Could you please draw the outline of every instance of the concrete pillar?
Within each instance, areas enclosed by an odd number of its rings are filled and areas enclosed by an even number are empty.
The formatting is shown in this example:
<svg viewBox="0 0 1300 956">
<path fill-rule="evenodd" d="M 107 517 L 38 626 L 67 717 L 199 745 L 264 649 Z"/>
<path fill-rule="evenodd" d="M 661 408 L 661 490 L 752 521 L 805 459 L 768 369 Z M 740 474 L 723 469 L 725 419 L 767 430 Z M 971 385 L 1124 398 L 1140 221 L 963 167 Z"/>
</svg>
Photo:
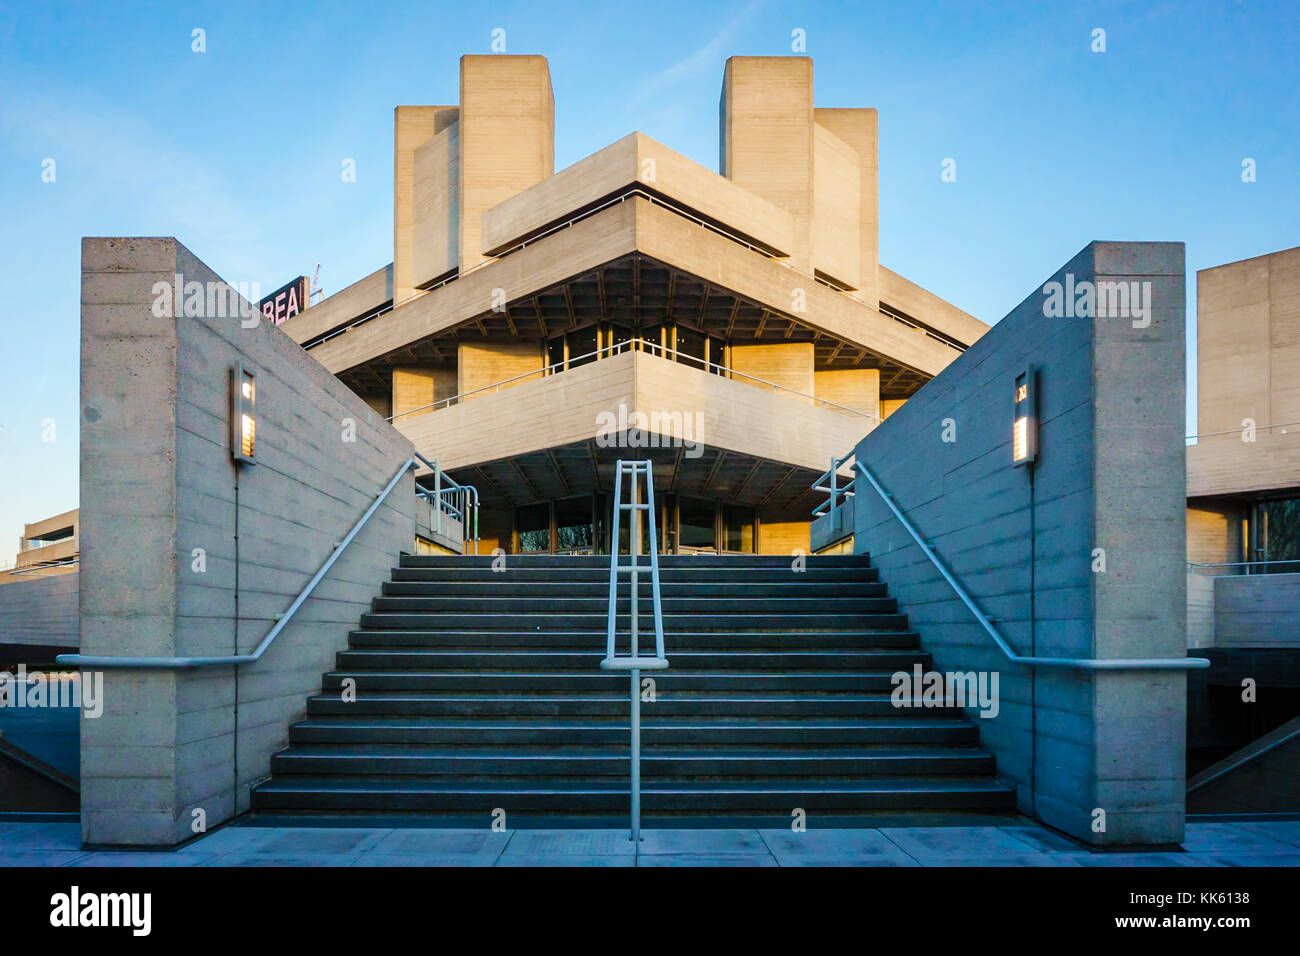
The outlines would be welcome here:
<svg viewBox="0 0 1300 956">
<path fill-rule="evenodd" d="M 878 118 L 876 109 L 819 109 L 813 111 L 817 127 L 826 129 L 855 152 L 859 177 L 857 195 L 858 256 L 856 295 L 875 305 L 879 303 L 878 251 Z M 821 220 L 823 203 L 827 198 L 821 192 L 820 178 L 817 184 L 816 217 Z M 817 156 L 820 177 L 821 151 Z M 820 257 L 814 251 L 814 266 Z"/>
<path fill-rule="evenodd" d="M 397 106 L 394 112 L 394 195 L 393 301 L 395 307 L 414 297 L 418 282 L 415 261 L 415 206 L 416 150 L 457 122 L 458 110 L 453 106 Z M 435 214 L 431 209 L 428 215 L 445 220 L 451 210 Z"/>
<path fill-rule="evenodd" d="M 794 342 L 748 345 L 731 345 L 730 350 L 730 366 L 736 371 L 780 385 L 806 395 L 814 395 L 814 345 L 810 342 Z"/>
<path fill-rule="evenodd" d="M 392 374 L 392 401 L 394 421 L 402 421 L 420 414 L 427 414 L 433 410 L 426 406 L 457 394 L 457 371 L 450 366 L 410 367 L 394 367 Z"/>
<path fill-rule="evenodd" d="M 414 447 L 276 326 L 208 305 L 230 302 L 229 286 L 174 239 L 84 239 L 82 250 L 79 628 L 83 655 L 165 657 L 222 656 L 252 652 L 384 486 L 411 456 Z M 289 722 L 300 715 L 398 557 L 414 540 L 414 482 L 409 471 L 335 564 L 326 579 L 257 663 L 196 669 L 103 669 L 103 716 L 81 720 L 81 823 L 85 843 L 170 846 L 248 809 L 250 788 L 269 774 L 271 756 L 286 745 Z M 256 464 L 235 465 L 229 448 L 230 372 L 236 362 L 256 376 Z M 177 280 L 185 310 L 175 308 Z"/>
<path fill-rule="evenodd" d="M 463 271 L 487 259 L 482 250 L 482 215 L 486 210 L 554 174 L 554 100 L 547 60 L 543 56 L 469 55 L 461 57 L 459 149 L 459 264 Z"/>
<path fill-rule="evenodd" d="M 818 398 L 860 411 L 875 418 L 881 417 L 879 396 L 880 374 L 879 369 L 866 368 L 862 369 L 838 369 L 816 370 L 814 374 L 815 394 Z"/>
<path fill-rule="evenodd" d="M 857 453 L 1018 654 L 1063 658 L 1181 658 L 1186 656 L 1185 283 L 1181 243 L 1094 242 L 1088 246 L 859 443 Z M 1185 796 L 1186 671 L 1033 669 L 1008 662 L 873 491 L 859 481 L 855 507 L 855 549 L 868 552 L 940 671 L 998 673 L 999 713 L 988 719 L 969 709 L 983 742 L 997 756 L 999 776 L 1015 786 L 1020 810 L 1096 845 L 1173 844 L 1183 839 Z M 1031 364 L 1037 371 L 1039 456 L 1032 469 L 1013 466 L 1010 446 L 1015 378 Z M 1109 315 L 1098 303 L 1113 300 L 1120 288 L 1138 306 Z"/>
<path fill-rule="evenodd" d="M 458 348 L 458 394 L 463 394 L 538 370 L 543 367 L 540 344 L 536 341 L 520 341 L 477 344 L 461 342 Z M 534 376 L 510 383 L 502 388 L 535 380 Z"/>
<path fill-rule="evenodd" d="M 720 106 L 720 151 L 722 175 L 790 212 L 794 221 L 794 239 L 791 263 L 807 272 L 812 270 L 813 168 L 814 144 L 812 59 L 805 57 L 731 57 L 726 62 Z"/>
</svg>

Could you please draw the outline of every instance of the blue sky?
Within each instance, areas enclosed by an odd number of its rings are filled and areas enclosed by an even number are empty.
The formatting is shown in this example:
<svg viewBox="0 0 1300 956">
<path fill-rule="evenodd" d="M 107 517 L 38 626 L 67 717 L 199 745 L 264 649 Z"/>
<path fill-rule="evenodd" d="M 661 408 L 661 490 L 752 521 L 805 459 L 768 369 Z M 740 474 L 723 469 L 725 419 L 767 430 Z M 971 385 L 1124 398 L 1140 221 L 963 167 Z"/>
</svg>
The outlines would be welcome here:
<svg viewBox="0 0 1300 956">
<path fill-rule="evenodd" d="M 321 284 L 331 293 L 391 260 L 392 106 L 456 102 L 460 54 L 488 52 L 494 27 L 506 30 L 507 52 L 547 55 L 555 91 L 557 170 L 637 129 L 712 168 L 717 168 L 718 96 L 726 56 L 789 54 L 792 29 L 802 29 L 815 64 L 817 106 L 874 106 L 880 110 L 880 261 L 987 321 L 996 321 L 1092 238 L 1186 241 L 1188 272 L 1300 244 L 1300 87 L 1293 64 L 1300 45 L 1300 10 L 1295 2 L 1019 3 L 561 3 L 52 3 L 0 2 L 0 276 L 4 289 L 0 447 L 0 564 L 10 561 L 22 523 L 77 505 L 79 241 L 83 235 L 174 235 L 229 281 L 257 281 L 268 291 L 321 263 Z M 1242 183 L 1240 163 L 1248 156 L 1257 162 L 1257 182 Z M 345 158 L 356 160 L 357 182 L 345 184 L 338 173 Z M 957 182 L 941 183 L 941 163 L 956 159 Z M 206 30 L 206 53 L 191 52 L 192 29 Z M 1106 53 L 1091 52 L 1093 29 L 1106 30 Z M 55 159 L 55 182 L 41 182 L 46 158 Z"/>
</svg>

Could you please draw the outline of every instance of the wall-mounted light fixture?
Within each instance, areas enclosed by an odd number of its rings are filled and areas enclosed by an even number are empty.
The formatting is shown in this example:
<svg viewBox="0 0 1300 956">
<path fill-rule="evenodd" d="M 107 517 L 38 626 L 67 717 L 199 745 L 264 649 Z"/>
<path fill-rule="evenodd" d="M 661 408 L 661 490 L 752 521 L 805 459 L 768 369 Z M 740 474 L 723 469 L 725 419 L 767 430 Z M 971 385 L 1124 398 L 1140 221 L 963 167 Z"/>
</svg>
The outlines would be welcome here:
<svg viewBox="0 0 1300 956">
<path fill-rule="evenodd" d="M 230 386 L 231 405 L 230 409 L 231 451 L 233 460 L 250 464 L 255 463 L 257 422 L 256 409 L 256 391 L 255 376 L 240 363 L 236 363 L 231 369 Z"/>
<path fill-rule="evenodd" d="M 1038 425 L 1036 379 L 1035 368 L 1031 364 L 1016 376 L 1014 385 L 1012 449 L 1014 466 L 1030 465 L 1036 458 L 1038 449 Z"/>
</svg>

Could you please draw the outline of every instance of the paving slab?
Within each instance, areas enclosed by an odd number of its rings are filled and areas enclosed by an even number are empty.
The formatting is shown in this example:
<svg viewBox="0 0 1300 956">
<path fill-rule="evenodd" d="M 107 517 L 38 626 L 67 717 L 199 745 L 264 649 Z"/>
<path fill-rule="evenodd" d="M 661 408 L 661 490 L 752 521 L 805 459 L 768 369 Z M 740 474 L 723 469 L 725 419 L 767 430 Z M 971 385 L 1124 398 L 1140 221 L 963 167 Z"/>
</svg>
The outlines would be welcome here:
<svg viewBox="0 0 1300 956">
<path fill-rule="evenodd" d="M 775 858 L 770 854 L 761 855 L 752 853 L 734 854 L 718 854 L 696 853 L 676 854 L 658 853 L 639 855 L 635 864 L 639 867 L 775 867 L 779 865 Z"/>
<path fill-rule="evenodd" d="M 910 856 L 925 865 L 932 865 L 936 858 L 992 859 L 1005 856 L 1032 852 L 1025 841 L 997 827 L 952 827 L 882 828 L 881 832 Z"/>
<path fill-rule="evenodd" d="M 621 854 L 608 853 L 588 855 L 553 853 L 502 855 L 494 865 L 501 867 L 631 867 L 636 865 L 636 857 L 633 853 Z"/>
<path fill-rule="evenodd" d="M 1071 858 L 1074 866 L 1101 867 L 1193 867 L 1211 865 L 1218 865 L 1199 859 L 1190 853 L 1166 852 L 1143 852 L 1133 853 L 1107 852 L 1105 853 L 1087 853 Z"/>
<path fill-rule="evenodd" d="M 28 851 L 6 852 L 0 854 L 0 867 L 54 867 L 66 865 L 87 855 L 86 853 L 70 850 L 44 850 L 37 849 Z"/>
<path fill-rule="evenodd" d="M 1003 832 L 1038 852 L 1052 854 L 1090 854 L 1090 850 L 1051 830 L 1036 826 L 1000 827 Z"/>
<path fill-rule="evenodd" d="M 313 867 L 349 867 L 356 863 L 363 855 L 358 853 L 310 853 L 306 854 L 245 852 L 238 851 L 203 862 L 202 865 L 212 867 L 286 867 L 290 868 Z"/>
<path fill-rule="evenodd" d="M 82 846 L 80 823 L 18 822 L 2 822 L 0 826 L 0 846 L 8 849 L 81 850 Z"/>
<path fill-rule="evenodd" d="M 1237 825 L 1252 832 L 1260 834 L 1274 840 L 1300 848 L 1300 820 L 1293 821 L 1278 821 L 1242 822 Z"/>
<path fill-rule="evenodd" d="M 352 863 L 351 867 L 428 867 L 432 868 L 455 867 L 491 867 L 497 862 L 498 854 L 453 853 L 447 854 L 388 853 L 371 852 L 363 854 Z"/>
<path fill-rule="evenodd" d="M 1249 828 L 1238 823 L 1197 823 L 1187 825 L 1182 848 L 1192 853 L 1203 853 L 1207 851 L 1234 853 L 1292 855 L 1298 850 L 1295 845 L 1276 839 L 1256 829 Z"/>
<path fill-rule="evenodd" d="M 769 849 L 757 830 L 745 829 L 685 829 L 673 830 L 662 829 L 658 830 L 643 830 L 638 855 L 642 857 L 661 854 L 680 855 L 694 854 L 713 855 L 726 855 L 745 854 L 771 856 Z"/>
<path fill-rule="evenodd" d="M 200 866 L 216 858 L 198 854 L 187 854 L 183 855 L 178 852 L 160 852 L 106 851 L 88 853 L 66 865 L 73 867 L 161 867 L 166 868 Z"/>
<path fill-rule="evenodd" d="M 225 827 L 188 843 L 176 852 L 186 854 L 194 853 L 207 855 L 224 854 L 239 850 L 247 850 L 259 846 L 263 846 L 280 835 L 281 831 L 274 828 L 240 827 Z"/>
<path fill-rule="evenodd" d="M 877 829 L 854 830 L 842 829 L 810 830 L 799 832 L 784 829 L 758 831 L 780 866 L 898 866 L 915 867 L 921 865 Z"/>
<path fill-rule="evenodd" d="M 575 830 L 529 830 L 515 831 L 505 848 L 501 858 L 561 856 L 588 857 L 611 855 L 635 856 L 635 849 L 629 839 L 628 831 L 604 829 Z"/>
<path fill-rule="evenodd" d="M 435 829 L 395 829 L 363 856 L 362 866 L 367 857 L 376 856 L 394 857 L 403 856 L 415 856 L 430 859 L 444 857 L 461 860 L 465 865 L 477 865 L 477 861 L 484 860 L 489 864 L 498 858 L 515 836 L 514 831 Z"/>
<path fill-rule="evenodd" d="M 330 854 L 359 854 L 373 849 L 393 831 L 386 829 L 343 828 L 274 828 L 274 837 L 251 848 L 252 852 L 279 855 Z"/>
</svg>

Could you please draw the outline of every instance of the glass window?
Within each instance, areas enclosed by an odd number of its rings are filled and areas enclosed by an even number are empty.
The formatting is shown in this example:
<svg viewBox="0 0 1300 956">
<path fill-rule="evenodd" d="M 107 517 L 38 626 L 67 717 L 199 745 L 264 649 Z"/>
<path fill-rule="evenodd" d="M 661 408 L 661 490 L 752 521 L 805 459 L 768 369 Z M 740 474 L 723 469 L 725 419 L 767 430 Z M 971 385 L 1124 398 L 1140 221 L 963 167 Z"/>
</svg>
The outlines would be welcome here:
<svg viewBox="0 0 1300 956">
<path fill-rule="evenodd" d="M 713 367 L 709 369 L 712 373 L 721 375 L 724 374 L 725 358 L 725 343 L 723 339 L 713 337 L 709 337 L 708 342 L 708 360 Z"/>
<path fill-rule="evenodd" d="M 587 364 L 596 360 L 595 353 L 598 347 L 597 342 L 597 325 L 593 324 L 568 334 L 569 344 L 569 359 L 567 367 L 571 369 Z"/>
<path fill-rule="evenodd" d="M 753 509 L 724 503 L 722 507 L 723 535 L 725 550 L 732 552 L 753 553 L 755 522 Z"/>
<path fill-rule="evenodd" d="M 716 551 L 715 503 L 711 500 L 681 496 L 679 500 L 679 547 L 683 549 Z"/>
<path fill-rule="evenodd" d="M 1258 569 L 1265 573 L 1292 573 L 1300 571 L 1300 498 L 1257 502 L 1255 509 L 1256 533 L 1257 537 L 1255 561 L 1286 562 L 1279 564 L 1265 564 Z"/>
<path fill-rule="evenodd" d="M 556 366 L 551 371 L 556 372 L 563 369 L 564 355 L 564 336 L 561 335 L 548 339 L 546 344 L 547 352 L 547 357 L 546 361 L 548 366 Z"/>
<path fill-rule="evenodd" d="M 556 551 L 564 553 L 591 553 L 594 549 L 594 538 L 592 520 L 592 498 L 588 495 L 559 500 L 555 501 Z"/>
<path fill-rule="evenodd" d="M 679 354 L 675 356 L 676 361 L 701 369 L 705 368 L 707 338 L 703 333 L 681 326 L 677 326 L 675 332 L 675 349 Z"/>
<path fill-rule="evenodd" d="M 654 325 L 643 326 L 640 331 L 638 337 L 648 344 L 644 347 L 652 354 L 661 355 L 663 354 L 658 346 L 662 345 L 663 325 L 659 324 L 652 324 Z"/>
<path fill-rule="evenodd" d="M 516 511 L 516 528 L 520 553 L 550 552 L 550 507 L 548 502 L 518 507 Z"/>
</svg>

